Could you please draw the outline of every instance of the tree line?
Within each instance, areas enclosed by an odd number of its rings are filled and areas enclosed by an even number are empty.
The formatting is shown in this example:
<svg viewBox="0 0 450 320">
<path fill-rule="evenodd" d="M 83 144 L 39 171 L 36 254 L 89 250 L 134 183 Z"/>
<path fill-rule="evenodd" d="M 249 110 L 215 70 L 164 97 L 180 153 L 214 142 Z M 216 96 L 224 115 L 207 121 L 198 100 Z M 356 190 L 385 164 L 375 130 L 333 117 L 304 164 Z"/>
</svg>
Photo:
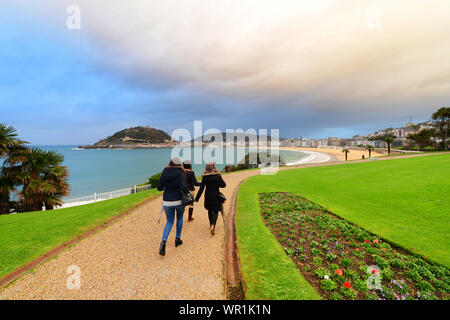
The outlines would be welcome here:
<svg viewBox="0 0 450 320">
<path fill-rule="evenodd" d="M 442 107 L 432 114 L 431 118 L 433 126 L 424 128 L 419 131 L 420 127 L 419 125 L 412 125 L 412 127 L 417 132 L 407 135 L 408 142 L 404 149 L 413 149 L 427 151 L 439 151 L 437 150 L 447 151 L 449 143 L 449 134 L 448 132 L 450 124 L 450 107 Z M 391 145 L 397 137 L 392 132 L 392 128 L 390 128 L 385 130 L 384 134 L 372 138 L 369 140 L 382 140 L 386 142 L 388 147 L 388 153 L 390 154 Z"/>
<path fill-rule="evenodd" d="M 450 107 L 442 107 L 432 114 L 433 126 L 432 128 L 425 128 L 413 134 L 408 135 L 407 137 L 410 141 L 409 147 L 416 149 L 423 150 L 438 150 L 447 151 L 449 143 L 449 134 L 448 132 L 450 124 Z"/>
<path fill-rule="evenodd" d="M 47 151 L 39 148 L 27 146 L 28 142 L 19 139 L 16 129 L 14 127 L 5 125 L 0 123 L 0 210 L 0 214 L 8 214 L 12 212 L 17 212 L 40 211 L 44 205 L 47 209 L 53 209 L 54 207 L 62 204 L 62 198 L 70 195 L 70 189 L 68 181 L 69 173 L 67 167 L 63 166 L 64 156 L 54 151 Z"/>
</svg>

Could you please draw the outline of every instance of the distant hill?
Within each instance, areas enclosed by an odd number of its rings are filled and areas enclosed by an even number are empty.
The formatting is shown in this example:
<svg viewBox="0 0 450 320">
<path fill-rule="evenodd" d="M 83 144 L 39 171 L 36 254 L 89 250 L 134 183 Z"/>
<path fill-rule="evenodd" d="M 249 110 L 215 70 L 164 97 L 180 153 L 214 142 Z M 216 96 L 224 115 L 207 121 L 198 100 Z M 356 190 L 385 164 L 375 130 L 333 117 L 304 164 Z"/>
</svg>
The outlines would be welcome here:
<svg viewBox="0 0 450 320">
<path fill-rule="evenodd" d="M 93 145 L 87 146 L 79 146 L 82 148 L 94 148 L 127 147 L 143 147 L 148 146 L 154 144 L 162 144 L 171 142 L 171 137 L 165 132 L 161 130 L 149 127 L 149 126 L 144 127 L 140 126 L 126 129 L 119 131 L 108 137 L 97 142 Z"/>
</svg>

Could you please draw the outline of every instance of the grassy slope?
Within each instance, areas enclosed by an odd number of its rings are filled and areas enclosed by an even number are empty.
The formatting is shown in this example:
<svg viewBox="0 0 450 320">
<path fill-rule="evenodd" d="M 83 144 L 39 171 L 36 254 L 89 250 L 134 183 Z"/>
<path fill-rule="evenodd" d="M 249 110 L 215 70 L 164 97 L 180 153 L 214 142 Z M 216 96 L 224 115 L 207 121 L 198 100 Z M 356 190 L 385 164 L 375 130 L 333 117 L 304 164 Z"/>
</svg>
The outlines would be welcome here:
<svg viewBox="0 0 450 320">
<path fill-rule="evenodd" d="M 155 189 L 128 196 L 81 206 L 51 211 L 23 213 L 15 215 L 8 215 L 0 216 L 0 277 L 8 273 L 42 255 L 59 245 L 89 230 L 115 216 L 119 215 L 158 193 Z"/>
<path fill-rule="evenodd" d="M 273 243 L 275 239 L 264 226 L 260 216 L 257 194 L 263 192 L 278 192 L 283 191 L 297 193 L 325 207 L 344 218 L 401 246 L 443 265 L 450 266 L 450 253 L 448 249 L 450 245 L 450 197 L 450 154 L 383 161 L 378 161 L 283 171 L 273 176 L 256 176 L 245 181 L 242 185 L 238 197 L 237 229 L 244 279 L 251 288 L 250 295 L 261 298 L 274 298 L 270 291 L 260 288 L 263 284 L 258 282 L 258 273 L 276 272 L 280 260 L 280 256 L 286 257 L 280 246 Z M 270 275 L 265 286 L 283 290 L 284 284 L 278 282 L 277 276 Z M 259 250 L 260 243 L 270 243 L 270 250 Z M 297 281 L 299 275 L 297 271 L 292 281 Z"/>
</svg>

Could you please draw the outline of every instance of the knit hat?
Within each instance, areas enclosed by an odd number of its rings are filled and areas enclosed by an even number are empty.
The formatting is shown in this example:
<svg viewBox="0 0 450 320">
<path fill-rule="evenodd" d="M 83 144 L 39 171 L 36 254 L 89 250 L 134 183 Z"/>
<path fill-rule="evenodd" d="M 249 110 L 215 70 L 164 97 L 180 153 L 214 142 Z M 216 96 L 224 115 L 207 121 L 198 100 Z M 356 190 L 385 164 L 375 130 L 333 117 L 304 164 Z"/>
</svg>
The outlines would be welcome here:
<svg viewBox="0 0 450 320">
<path fill-rule="evenodd" d="M 181 160 L 177 157 L 173 158 L 172 157 L 171 162 L 175 165 L 181 165 Z"/>
</svg>

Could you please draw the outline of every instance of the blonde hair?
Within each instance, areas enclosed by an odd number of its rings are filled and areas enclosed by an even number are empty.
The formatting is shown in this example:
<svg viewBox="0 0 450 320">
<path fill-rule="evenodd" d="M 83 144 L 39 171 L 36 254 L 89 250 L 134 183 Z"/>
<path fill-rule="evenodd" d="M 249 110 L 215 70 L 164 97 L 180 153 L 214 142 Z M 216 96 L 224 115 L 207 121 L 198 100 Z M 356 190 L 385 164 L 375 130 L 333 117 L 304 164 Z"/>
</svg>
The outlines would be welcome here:
<svg viewBox="0 0 450 320">
<path fill-rule="evenodd" d="M 218 170 L 217 170 L 215 165 L 214 162 L 209 162 L 211 163 L 207 163 L 205 167 L 205 171 L 204 171 L 203 175 L 210 174 L 220 173 L 219 172 Z"/>
</svg>

